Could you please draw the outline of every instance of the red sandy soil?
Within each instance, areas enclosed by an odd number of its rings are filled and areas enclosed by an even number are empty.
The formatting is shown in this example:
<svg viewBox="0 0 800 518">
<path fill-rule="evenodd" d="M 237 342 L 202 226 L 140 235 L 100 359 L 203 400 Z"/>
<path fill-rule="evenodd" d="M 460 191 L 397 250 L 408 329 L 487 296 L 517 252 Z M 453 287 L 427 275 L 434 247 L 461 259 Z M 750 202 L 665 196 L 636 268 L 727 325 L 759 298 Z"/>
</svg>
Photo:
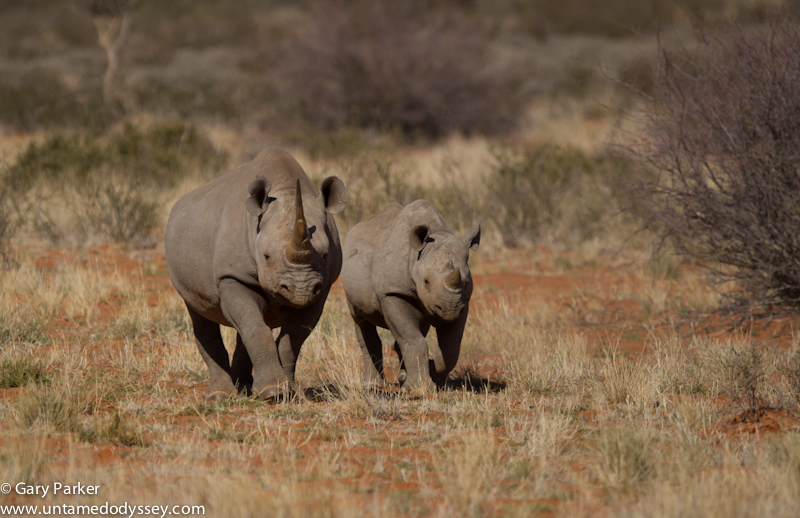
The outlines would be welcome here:
<svg viewBox="0 0 800 518">
<path fill-rule="evenodd" d="M 614 294 L 623 286 L 641 286 L 650 281 L 635 272 L 642 265 L 590 265 L 563 271 L 553 266 L 552 254 L 543 248 L 532 252 L 499 255 L 490 261 L 483 260 L 473 276 L 476 289 L 473 297 L 474 315 L 480 315 L 480 308 L 489 308 L 502 302 L 512 306 L 543 298 L 553 303 L 568 325 L 586 334 L 593 347 L 615 347 L 629 354 L 647 354 L 648 337 L 660 333 L 666 335 L 676 332 L 683 337 L 693 334 L 720 336 L 725 334 L 748 333 L 779 346 L 785 346 L 792 341 L 792 329 L 800 327 L 800 319 L 789 315 L 750 321 L 743 325 L 721 314 L 682 314 L 672 311 L 654 316 L 645 314 L 641 302 L 633 298 L 604 298 L 602 294 Z M 364 466 L 363 477 L 357 476 L 355 485 L 360 491 L 417 490 L 420 484 L 413 472 L 403 479 L 370 475 L 380 461 L 389 466 L 402 460 L 417 459 L 426 460 L 430 453 L 418 447 L 413 415 L 403 419 L 387 423 L 344 417 L 324 435 L 318 434 L 298 447 L 303 457 L 297 462 L 300 469 L 310 468 L 320 447 L 343 437 L 345 430 L 354 428 L 369 431 L 374 439 L 374 445 L 347 448 L 343 453 L 351 461 Z M 130 276 L 146 288 L 151 306 L 157 303 L 159 292 L 171 289 L 162 250 L 128 251 L 109 245 L 78 251 L 47 249 L 36 251 L 36 266 L 44 272 L 53 271 L 62 263 L 81 264 L 103 271 L 117 271 Z M 734 438 L 759 433 L 779 433 L 799 427 L 797 418 L 784 411 L 765 410 L 752 414 L 744 413 L 713 426 L 707 433 Z M 134 454 L 136 449 L 111 444 L 75 443 L 57 435 L 48 438 L 43 446 L 60 462 L 68 462 L 63 455 L 68 450 L 97 466 L 113 463 L 145 463 Z M 107 326 L 121 309 L 113 301 L 102 304 L 100 316 L 89 325 L 61 318 L 52 320 L 50 331 L 54 337 L 64 332 L 79 339 Z M 162 412 L 154 419 L 168 424 L 190 436 L 208 428 L 202 416 Z M 198 382 L 188 386 L 177 383 L 171 388 L 184 396 L 188 405 L 200 403 L 206 382 Z M 235 429 L 236 415 L 214 415 L 214 425 L 245 440 L 252 430 Z M 282 429 L 285 436 L 300 437 L 314 424 L 313 419 L 298 419 Z M 531 500 L 530 505 L 545 517 L 559 502 L 547 500 Z M 21 389 L 0 389 L 0 399 L 13 402 Z M 497 367 L 495 361 L 479 362 L 483 375 L 494 374 Z M 597 419 L 597 410 L 584 410 L 580 415 L 590 423 Z M 681 275 L 698 275 L 696 267 L 681 265 Z M 445 420 L 446 416 L 427 414 L 423 418 L 428 421 Z M 519 407 L 519 413 L 532 413 L 531 407 Z M 5 503 L 19 503 L 21 499 L 12 496 Z M 121 345 L 112 341 L 105 341 L 102 347 Z M 337 281 L 333 293 L 342 289 Z M 98 412 L 111 412 L 110 406 Z M 254 459 L 257 465 L 265 459 Z"/>
</svg>

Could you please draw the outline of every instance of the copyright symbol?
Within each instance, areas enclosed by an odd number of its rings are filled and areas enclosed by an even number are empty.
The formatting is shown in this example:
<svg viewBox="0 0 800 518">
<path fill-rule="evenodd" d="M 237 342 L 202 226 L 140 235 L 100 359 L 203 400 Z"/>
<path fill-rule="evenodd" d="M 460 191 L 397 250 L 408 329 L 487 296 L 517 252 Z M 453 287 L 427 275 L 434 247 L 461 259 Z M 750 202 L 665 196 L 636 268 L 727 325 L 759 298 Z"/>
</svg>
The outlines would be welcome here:
<svg viewBox="0 0 800 518">
<path fill-rule="evenodd" d="M 4 494 L 9 494 L 11 491 L 11 485 L 8 483 L 2 483 L 4 484 L 0 485 L 0 491 Z"/>
</svg>

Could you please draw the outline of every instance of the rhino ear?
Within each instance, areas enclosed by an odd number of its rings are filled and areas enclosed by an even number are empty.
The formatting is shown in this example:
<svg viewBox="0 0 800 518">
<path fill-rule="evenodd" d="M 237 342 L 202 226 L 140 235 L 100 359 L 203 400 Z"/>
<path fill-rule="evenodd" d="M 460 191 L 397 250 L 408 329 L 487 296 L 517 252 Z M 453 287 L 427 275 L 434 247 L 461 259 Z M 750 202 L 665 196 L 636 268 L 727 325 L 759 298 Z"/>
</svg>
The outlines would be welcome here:
<svg viewBox="0 0 800 518">
<path fill-rule="evenodd" d="M 245 202 L 248 212 L 255 217 L 260 216 L 267 208 L 269 202 L 268 198 L 268 194 L 271 188 L 271 184 L 269 180 L 262 175 L 258 175 L 248 186 L 248 191 L 250 195 Z"/>
<path fill-rule="evenodd" d="M 421 225 L 414 228 L 411 233 L 409 238 L 409 242 L 412 249 L 416 252 L 420 252 L 425 245 L 429 234 L 430 230 L 427 226 Z"/>
<path fill-rule="evenodd" d="M 478 250 L 480 241 L 480 236 L 481 232 L 480 227 L 481 222 L 479 221 L 476 225 L 465 234 L 463 238 L 465 242 L 470 249 L 476 251 Z"/>
<path fill-rule="evenodd" d="M 344 184 L 341 180 L 334 176 L 329 176 L 323 180 L 320 188 L 324 206 L 326 211 L 331 214 L 337 214 L 344 209 L 346 202 L 344 195 L 346 189 Z"/>
</svg>

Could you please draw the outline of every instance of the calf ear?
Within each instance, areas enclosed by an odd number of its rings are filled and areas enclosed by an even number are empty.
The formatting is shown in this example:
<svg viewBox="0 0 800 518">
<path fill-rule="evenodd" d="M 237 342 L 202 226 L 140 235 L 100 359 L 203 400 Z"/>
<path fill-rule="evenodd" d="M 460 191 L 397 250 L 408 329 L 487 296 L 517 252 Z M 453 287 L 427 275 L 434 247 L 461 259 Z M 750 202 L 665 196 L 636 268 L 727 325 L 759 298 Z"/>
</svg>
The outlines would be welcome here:
<svg viewBox="0 0 800 518">
<path fill-rule="evenodd" d="M 248 191 L 250 195 L 245 202 L 248 212 L 255 217 L 260 216 L 267 208 L 268 202 L 269 204 L 268 194 L 271 188 L 271 184 L 269 180 L 262 175 L 258 175 L 248 186 Z"/>
<path fill-rule="evenodd" d="M 414 228 L 411 233 L 409 238 L 409 242 L 412 249 L 416 252 L 420 252 L 425 245 L 429 234 L 431 230 L 426 226 L 422 225 Z"/>
<path fill-rule="evenodd" d="M 346 189 L 344 183 L 335 176 L 331 176 L 324 179 L 320 188 L 324 206 L 326 211 L 331 214 L 337 214 L 344 209 L 346 202 L 344 195 Z"/>
<path fill-rule="evenodd" d="M 480 229 L 480 220 L 476 225 L 465 234 L 463 238 L 465 242 L 469 248 L 476 251 L 479 247 L 481 230 Z"/>
</svg>

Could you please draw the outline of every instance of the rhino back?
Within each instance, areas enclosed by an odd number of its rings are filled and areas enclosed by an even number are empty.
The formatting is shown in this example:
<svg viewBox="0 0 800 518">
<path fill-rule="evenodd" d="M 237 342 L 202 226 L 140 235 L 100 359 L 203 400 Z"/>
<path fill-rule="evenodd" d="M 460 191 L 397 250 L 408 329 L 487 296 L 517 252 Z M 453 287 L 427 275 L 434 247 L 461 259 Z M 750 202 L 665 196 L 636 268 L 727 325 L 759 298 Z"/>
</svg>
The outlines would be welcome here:
<svg viewBox="0 0 800 518">
<path fill-rule="evenodd" d="M 353 227 L 347 234 L 343 247 L 343 253 L 344 263 L 342 269 L 342 282 L 349 304 L 361 313 L 372 314 L 380 311 L 380 303 L 372 279 L 372 271 L 377 248 L 391 229 L 393 222 L 403 207 L 399 204 L 393 203 L 383 210 L 370 216 Z"/>
</svg>

